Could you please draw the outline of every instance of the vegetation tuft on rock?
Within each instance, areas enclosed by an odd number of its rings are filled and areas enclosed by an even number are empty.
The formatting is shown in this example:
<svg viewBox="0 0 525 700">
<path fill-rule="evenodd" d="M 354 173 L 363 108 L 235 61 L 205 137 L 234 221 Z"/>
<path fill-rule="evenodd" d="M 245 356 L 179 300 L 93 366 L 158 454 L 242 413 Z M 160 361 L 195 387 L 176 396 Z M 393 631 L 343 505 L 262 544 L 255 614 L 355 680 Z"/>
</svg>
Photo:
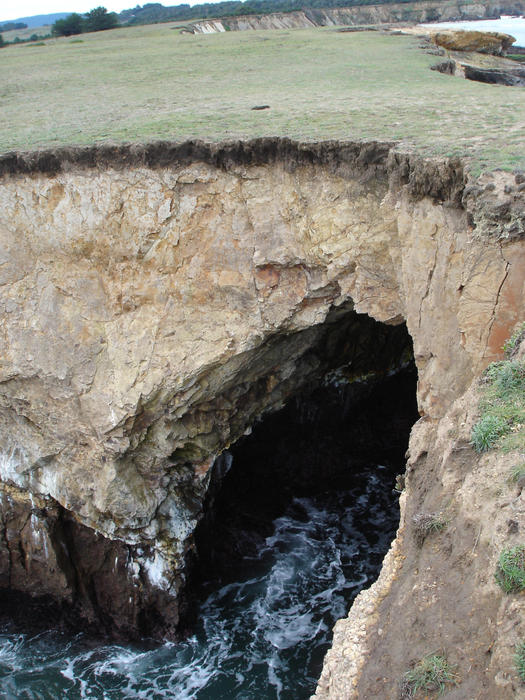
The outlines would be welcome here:
<svg viewBox="0 0 525 700">
<path fill-rule="evenodd" d="M 447 526 L 448 520 L 440 513 L 418 513 L 413 516 L 414 534 L 418 545 L 421 547 L 427 536 L 433 533 L 441 531 Z"/>
<path fill-rule="evenodd" d="M 510 476 L 511 480 L 519 485 L 525 482 L 525 462 L 522 462 L 512 467 Z"/>
<path fill-rule="evenodd" d="M 519 592 L 525 589 L 525 543 L 514 547 L 503 550 L 500 555 L 495 576 L 497 584 L 507 593 Z"/>
<path fill-rule="evenodd" d="M 521 641 L 516 645 L 514 659 L 515 664 L 518 675 L 525 684 L 525 641 Z"/>
<path fill-rule="evenodd" d="M 481 417 L 472 430 L 471 441 L 477 451 L 482 452 L 497 447 L 507 451 L 514 449 L 525 451 L 525 360 L 518 356 L 520 344 L 525 336 L 525 324 L 521 324 L 504 346 L 506 360 L 493 363 L 486 369 L 483 379 L 483 395 L 480 403 Z"/>
<path fill-rule="evenodd" d="M 413 698 L 419 690 L 430 691 L 437 691 L 441 696 L 445 691 L 447 685 L 458 685 L 458 677 L 455 671 L 455 667 L 451 666 L 443 655 L 431 654 L 426 656 L 410 670 L 403 677 L 401 688 L 401 696 L 402 700 Z"/>
<path fill-rule="evenodd" d="M 522 322 L 508 340 L 504 343 L 503 348 L 505 355 L 506 359 L 513 359 L 521 343 L 525 338 L 525 322 Z"/>
</svg>

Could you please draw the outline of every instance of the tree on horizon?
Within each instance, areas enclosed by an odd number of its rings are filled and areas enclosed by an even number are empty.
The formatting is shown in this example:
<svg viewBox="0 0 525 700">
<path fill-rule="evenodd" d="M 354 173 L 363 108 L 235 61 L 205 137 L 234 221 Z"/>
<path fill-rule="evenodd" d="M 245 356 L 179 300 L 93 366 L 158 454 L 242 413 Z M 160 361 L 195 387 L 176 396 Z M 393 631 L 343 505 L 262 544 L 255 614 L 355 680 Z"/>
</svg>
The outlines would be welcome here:
<svg viewBox="0 0 525 700">
<path fill-rule="evenodd" d="M 52 34 L 55 36 L 69 36 L 79 34 L 83 32 L 83 17 L 77 13 L 72 13 L 68 17 L 56 21 L 52 26 Z"/>
<path fill-rule="evenodd" d="M 52 26 L 52 34 L 56 36 L 69 36 L 86 32 L 86 33 L 106 30 L 114 28 L 119 25 L 118 15 L 114 12 L 108 13 L 107 9 L 103 6 L 99 6 L 82 15 L 74 12 L 67 17 L 56 21 Z"/>
<path fill-rule="evenodd" d="M 105 7 L 100 6 L 93 9 L 84 15 L 84 24 L 86 32 L 100 31 L 115 28 L 118 24 L 118 15 L 113 12 L 109 13 Z"/>
</svg>

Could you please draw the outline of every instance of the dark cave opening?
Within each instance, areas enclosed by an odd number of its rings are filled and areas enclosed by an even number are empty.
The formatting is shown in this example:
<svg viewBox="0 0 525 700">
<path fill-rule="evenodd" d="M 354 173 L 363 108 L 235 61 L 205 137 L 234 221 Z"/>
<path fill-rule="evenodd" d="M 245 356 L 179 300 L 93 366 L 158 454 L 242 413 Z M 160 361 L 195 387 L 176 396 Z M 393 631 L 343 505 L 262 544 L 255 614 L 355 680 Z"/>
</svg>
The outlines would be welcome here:
<svg viewBox="0 0 525 700">
<path fill-rule="evenodd" d="M 411 341 L 404 326 L 392 328 L 372 322 L 386 332 L 386 348 L 390 329 L 396 338 L 394 354 L 398 353 L 398 366 L 393 366 L 346 381 L 344 370 L 329 371 L 317 385 L 307 387 L 290 399 L 282 409 L 259 420 L 250 433 L 239 440 L 216 461 L 202 520 L 196 531 L 197 555 L 193 579 L 213 586 L 249 571 L 257 557 L 257 552 L 274 528 L 273 522 L 282 515 L 294 500 L 331 491 L 345 491 L 360 483 L 364 489 L 371 465 L 381 465 L 380 476 L 385 491 L 391 494 L 391 507 L 397 512 L 397 495 L 394 491 L 396 476 L 403 471 L 411 426 L 419 418 L 416 397 L 417 371 L 412 357 L 398 352 L 404 341 L 411 348 Z"/>
<path fill-rule="evenodd" d="M 207 638 L 207 648 L 216 644 L 216 656 L 222 658 L 220 675 L 210 677 L 200 698 L 217 697 L 217 691 L 230 693 L 229 697 L 296 699 L 310 697 L 315 688 L 336 620 L 346 615 L 357 593 L 374 582 L 400 522 L 396 476 L 403 472 L 411 427 L 419 417 L 416 398 L 417 372 L 411 351 L 411 342 L 405 326 L 390 327 L 364 319 L 363 327 L 371 333 L 367 340 L 345 342 L 348 328 L 356 330 L 354 315 L 348 327 L 337 323 L 314 352 L 338 345 L 344 353 L 332 353 L 329 370 L 291 397 L 282 409 L 262 417 L 250 431 L 216 460 L 202 519 L 195 533 L 196 555 L 189 586 L 193 599 L 187 601 L 187 628 L 195 638 Z M 351 345 L 360 349 L 350 362 L 336 367 Z M 371 370 L 366 372 L 367 357 Z"/>
</svg>

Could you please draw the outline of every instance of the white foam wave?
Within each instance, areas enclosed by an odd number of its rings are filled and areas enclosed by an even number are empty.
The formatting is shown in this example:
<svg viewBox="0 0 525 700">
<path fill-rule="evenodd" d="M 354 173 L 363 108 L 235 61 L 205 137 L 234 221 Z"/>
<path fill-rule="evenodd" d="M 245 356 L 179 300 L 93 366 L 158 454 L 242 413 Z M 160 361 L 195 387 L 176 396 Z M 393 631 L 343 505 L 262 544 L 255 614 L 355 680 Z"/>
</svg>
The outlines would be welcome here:
<svg viewBox="0 0 525 700">
<path fill-rule="evenodd" d="M 78 637 L 65 643 L 60 637 L 25 638 L 21 635 L 0 636 L 0 684 L 17 698 L 44 699 L 63 697 L 69 700 L 174 700 L 205 700 L 224 698 L 295 700 L 310 695 L 335 619 L 346 614 L 349 598 L 368 582 L 373 570 L 364 555 L 369 549 L 379 562 L 381 552 L 386 551 L 395 522 L 395 513 L 389 513 L 390 502 L 375 475 L 360 493 L 336 494 L 329 499 L 297 499 L 287 514 L 275 521 L 273 534 L 265 540 L 257 561 L 257 573 L 219 588 L 201 606 L 200 621 L 194 635 L 178 645 L 168 644 L 148 650 L 116 645 L 89 647 Z M 268 561 L 267 569 L 261 572 L 260 563 Z"/>
</svg>

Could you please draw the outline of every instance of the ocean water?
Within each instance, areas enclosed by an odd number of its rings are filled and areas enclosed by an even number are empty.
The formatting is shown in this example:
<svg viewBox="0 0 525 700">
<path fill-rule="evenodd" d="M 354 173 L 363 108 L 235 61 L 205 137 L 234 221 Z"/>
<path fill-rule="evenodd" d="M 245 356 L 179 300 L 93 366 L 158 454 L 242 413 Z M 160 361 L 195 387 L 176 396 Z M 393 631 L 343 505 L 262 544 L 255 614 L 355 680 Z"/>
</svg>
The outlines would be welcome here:
<svg viewBox="0 0 525 700">
<path fill-rule="evenodd" d="M 397 527 L 399 515 L 396 496 L 392 492 L 393 473 L 385 467 L 372 465 L 359 471 L 350 489 L 329 491 L 314 496 L 293 499 L 284 514 L 273 522 L 273 533 L 264 540 L 255 556 L 247 557 L 235 581 L 204 586 L 198 609 L 198 622 L 190 637 L 179 643 L 132 645 L 105 644 L 84 636 L 50 630 L 34 635 L 7 626 L 0 630 L 0 697 L 4 700 L 44 700 L 96 698 L 106 700 L 133 698 L 148 700 L 223 700 L 299 700 L 308 698 L 314 690 L 335 621 L 345 615 L 355 595 L 374 580 Z"/>
<path fill-rule="evenodd" d="M 456 22 L 449 22 L 421 25 L 437 29 L 447 29 L 451 28 L 484 31 L 491 31 L 500 32 L 512 35 L 516 38 L 515 46 L 525 47 L 525 17 L 514 17 L 504 16 L 496 20 L 487 20 Z"/>
</svg>

